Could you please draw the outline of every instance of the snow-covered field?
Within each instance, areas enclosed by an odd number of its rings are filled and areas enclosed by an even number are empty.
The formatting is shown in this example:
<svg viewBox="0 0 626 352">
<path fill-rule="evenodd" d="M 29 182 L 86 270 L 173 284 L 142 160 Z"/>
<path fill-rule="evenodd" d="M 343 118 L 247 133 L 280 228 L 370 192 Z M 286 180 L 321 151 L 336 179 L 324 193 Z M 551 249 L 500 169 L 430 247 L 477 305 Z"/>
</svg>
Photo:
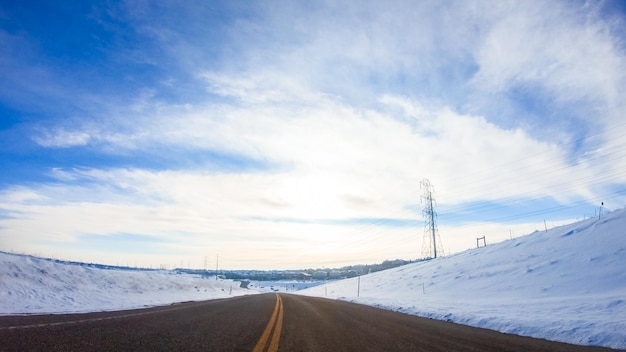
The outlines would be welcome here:
<svg viewBox="0 0 626 352">
<path fill-rule="evenodd" d="M 296 292 L 300 294 L 347 300 L 417 315 L 440 319 L 512 333 L 578 344 L 603 346 L 626 349 L 626 210 L 605 214 L 601 219 L 592 219 L 468 251 L 448 257 L 408 265 L 351 279 L 332 282 Z M 29 256 L 0 253 L 0 315 L 79 312 L 126 309 L 185 301 L 222 298 L 265 291 L 293 292 L 295 283 L 252 283 L 252 290 L 241 289 L 238 282 L 165 271 L 149 271 L 95 268 L 85 265 L 67 264 Z"/>
<path fill-rule="evenodd" d="M 325 283 L 325 281 L 312 280 L 310 281 L 288 280 L 268 281 L 262 281 L 252 280 L 248 287 L 254 290 L 264 293 L 271 292 L 275 292 L 294 293 L 294 291 L 302 290 L 320 285 Z"/>
<path fill-rule="evenodd" d="M 300 294 L 341 299 L 421 316 L 444 320 L 511 333 L 583 345 L 598 345 L 626 350 L 626 211 L 622 210 L 595 218 L 464 252 L 448 257 L 408 265 L 347 280 L 340 281 L 296 292 Z"/>
<path fill-rule="evenodd" d="M 231 297 L 237 295 L 252 294 L 257 292 L 240 288 L 239 283 L 231 280 L 215 280 L 215 276 L 208 278 L 190 274 L 179 274 L 174 271 L 158 270 L 104 269 L 84 265 L 67 264 L 35 257 L 9 254 L 0 252 L 0 315 L 105 311 L 120 310 L 170 304 L 176 302 L 193 301 Z"/>
</svg>

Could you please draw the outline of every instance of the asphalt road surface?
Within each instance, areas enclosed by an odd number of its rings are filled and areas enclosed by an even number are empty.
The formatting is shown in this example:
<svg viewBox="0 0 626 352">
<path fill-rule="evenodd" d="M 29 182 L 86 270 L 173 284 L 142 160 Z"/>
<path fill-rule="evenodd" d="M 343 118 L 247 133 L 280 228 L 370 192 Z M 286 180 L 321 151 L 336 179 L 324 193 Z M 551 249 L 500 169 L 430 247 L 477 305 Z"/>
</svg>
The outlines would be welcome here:
<svg viewBox="0 0 626 352">
<path fill-rule="evenodd" d="M 525 351 L 612 351 L 605 348 L 578 346 L 507 334 L 408 315 L 340 301 L 283 294 L 261 294 L 222 300 L 183 303 L 169 306 L 114 312 L 62 315 L 0 317 L 0 351 L 259 351 Z"/>
</svg>

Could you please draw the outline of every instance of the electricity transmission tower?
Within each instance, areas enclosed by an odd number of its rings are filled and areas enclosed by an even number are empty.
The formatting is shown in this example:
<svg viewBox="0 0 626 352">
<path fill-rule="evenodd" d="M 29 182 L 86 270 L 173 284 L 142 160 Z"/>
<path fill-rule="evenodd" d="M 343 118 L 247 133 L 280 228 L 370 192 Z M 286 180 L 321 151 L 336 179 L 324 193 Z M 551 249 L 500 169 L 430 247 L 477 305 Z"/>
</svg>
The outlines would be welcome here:
<svg viewBox="0 0 626 352">
<path fill-rule="evenodd" d="M 436 222 L 437 215 L 434 209 L 433 186 L 428 179 L 423 179 L 420 183 L 420 187 L 423 192 L 421 200 L 424 205 L 422 213 L 425 221 L 423 241 L 422 244 L 422 258 L 426 259 L 435 258 L 439 255 L 443 255 L 443 248 Z"/>
</svg>

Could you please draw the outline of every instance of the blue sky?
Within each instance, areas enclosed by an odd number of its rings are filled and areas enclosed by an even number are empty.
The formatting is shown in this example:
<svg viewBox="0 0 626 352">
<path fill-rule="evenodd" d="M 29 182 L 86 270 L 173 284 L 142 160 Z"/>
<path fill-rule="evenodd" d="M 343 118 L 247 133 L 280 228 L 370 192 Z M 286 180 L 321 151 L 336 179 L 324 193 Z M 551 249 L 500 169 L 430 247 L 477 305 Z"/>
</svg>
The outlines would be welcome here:
<svg viewBox="0 0 626 352">
<path fill-rule="evenodd" d="M 204 265 L 204 258 L 218 256 L 226 268 L 301 268 L 377 262 L 395 258 L 420 258 L 423 229 L 420 181 L 427 177 L 434 186 L 443 251 L 455 252 L 474 246 L 476 236 L 486 235 L 490 243 L 594 215 L 603 201 L 607 210 L 626 205 L 626 122 L 623 117 L 626 86 L 626 16 L 621 1 L 444 1 L 306 1 L 221 1 L 4 2 L 0 8 L 0 249 L 77 260 L 150 266 Z"/>
</svg>

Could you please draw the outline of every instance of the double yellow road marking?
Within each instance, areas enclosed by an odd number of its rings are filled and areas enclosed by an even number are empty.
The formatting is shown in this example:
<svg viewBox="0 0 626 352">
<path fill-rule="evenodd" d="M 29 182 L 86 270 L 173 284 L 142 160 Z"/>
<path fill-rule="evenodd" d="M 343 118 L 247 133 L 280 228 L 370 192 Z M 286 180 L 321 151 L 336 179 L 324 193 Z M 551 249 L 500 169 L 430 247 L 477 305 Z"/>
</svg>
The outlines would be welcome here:
<svg viewBox="0 0 626 352">
<path fill-rule="evenodd" d="M 252 352 L 261 352 L 265 351 L 270 352 L 276 352 L 278 348 L 282 326 L 283 316 L 283 307 L 282 300 L 279 294 L 275 294 L 277 299 L 275 308 L 271 317 L 261 337 L 254 348 Z M 268 346 L 268 340 L 271 334 L 271 339 Z"/>
</svg>

